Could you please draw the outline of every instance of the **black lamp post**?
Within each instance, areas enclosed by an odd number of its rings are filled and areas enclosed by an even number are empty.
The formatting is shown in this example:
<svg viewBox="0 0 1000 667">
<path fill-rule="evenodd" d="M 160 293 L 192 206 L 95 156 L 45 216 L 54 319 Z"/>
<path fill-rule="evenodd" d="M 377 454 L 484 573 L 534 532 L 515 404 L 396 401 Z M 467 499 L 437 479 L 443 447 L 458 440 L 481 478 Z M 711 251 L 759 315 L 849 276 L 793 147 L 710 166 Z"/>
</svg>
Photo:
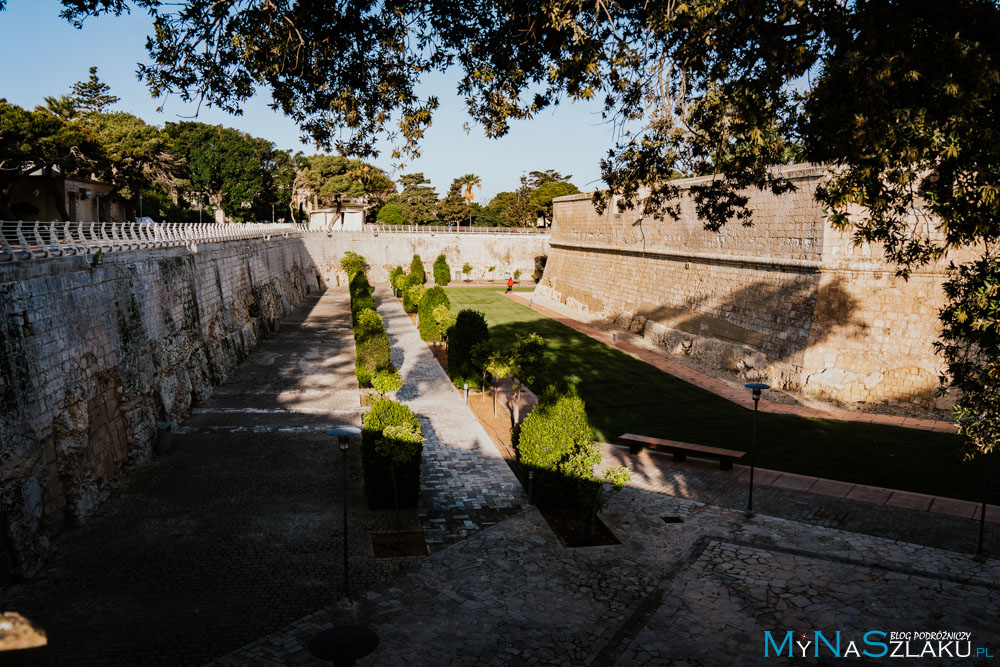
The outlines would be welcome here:
<svg viewBox="0 0 1000 667">
<path fill-rule="evenodd" d="M 754 402 L 753 425 L 750 464 L 750 477 L 747 509 L 744 516 L 751 519 L 754 515 L 753 504 L 753 491 L 754 481 L 757 420 L 758 406 L 762 391 L 770 389 L 769 385 L 761 383 L 749 383 L 744 386 L 752 391 L 752 395 Z"/>
<path fill-rule="evenodd" d="M 347 453 L 349 446 L 350 438 L 359 435 L 362 431 L 356 426 L 341 426 L 327 430 L 327 435 L 337 436 L 339 448 L 342 454 L 343 482 L 343 591 L 345 596 L 350 602 L 348 559 L 348 503 L 347 480 Z"/>
</svg>

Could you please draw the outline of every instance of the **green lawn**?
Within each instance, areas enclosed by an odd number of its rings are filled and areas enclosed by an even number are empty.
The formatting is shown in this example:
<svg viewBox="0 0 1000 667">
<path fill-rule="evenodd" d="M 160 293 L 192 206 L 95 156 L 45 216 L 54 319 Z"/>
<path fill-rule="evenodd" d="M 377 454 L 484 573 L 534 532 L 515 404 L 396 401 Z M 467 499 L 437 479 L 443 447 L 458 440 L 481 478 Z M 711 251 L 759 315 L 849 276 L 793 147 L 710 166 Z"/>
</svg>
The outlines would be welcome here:
<svg viewBox="0 0 1000 667">
<path fill-rule="evenodd" d="M 493 339 L 504 348 L 510 345 L 518 333 L 536 332 L 546 340 L 549 371 L 532 389 L 561 378 L 574 382 L 586 403 L 598 439 L 609 442 L 626 432 L 749 451 L 753 413 L 697 387 L 647 365 L 498 294 L 493 288 L 447 288 L 453 311 L 469 307 L 485 313 Z M 859 483 L 980 501 L 982 472 L 961 460 L 961 441 L 959 436 L 882 426 L 759 413 L 757 464 L 761 467 Z M 992 503 L 1000 499 L 1000 492 L 994 491 Z"/>
</svg>

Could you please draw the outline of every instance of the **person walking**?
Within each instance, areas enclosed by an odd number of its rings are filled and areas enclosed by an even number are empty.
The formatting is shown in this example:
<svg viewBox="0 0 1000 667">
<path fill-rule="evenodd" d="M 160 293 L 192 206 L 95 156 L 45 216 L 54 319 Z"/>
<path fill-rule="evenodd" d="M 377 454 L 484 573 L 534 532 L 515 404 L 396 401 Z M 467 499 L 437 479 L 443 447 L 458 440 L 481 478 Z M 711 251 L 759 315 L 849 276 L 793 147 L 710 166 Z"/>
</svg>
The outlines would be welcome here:
<svg viewBox="0 0 1000 667">
<path fill-rule="evenodd" d="M 512 292 L 513 284 L 514 286 L 514 281 L 512 277 L 509 277 L 506 285 L 506 289 L 505 292 Z"/>
</svg>

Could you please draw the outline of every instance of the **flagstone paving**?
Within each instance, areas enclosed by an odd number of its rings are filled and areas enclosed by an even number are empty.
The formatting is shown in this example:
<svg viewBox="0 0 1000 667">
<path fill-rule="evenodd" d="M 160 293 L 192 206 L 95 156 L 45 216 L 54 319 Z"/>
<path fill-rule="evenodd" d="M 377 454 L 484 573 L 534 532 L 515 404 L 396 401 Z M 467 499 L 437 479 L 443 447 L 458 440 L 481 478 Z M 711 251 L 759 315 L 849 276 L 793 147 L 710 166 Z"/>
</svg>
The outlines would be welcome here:
<svg viewBox="0 0 1000 667">
<path fill-rule="evenodd" d="M 638 489 L 626 489 L 613 498 L 601 518 L 622 541 L 622 545 L 572 549 L 563 547 L 534 508 L 435 554 L 371 588 L 354 606 L 328 607 L 215 662 L 219 665 L 270 664 L 317 665 L 304 646 L 312 635 L 331 624 L 363 624 L 373 629 L 381 640 L 375 652 L 358 664 L 566 665 L 724 665 L 763 664 L 764 629 L 775 632 L 780 642 L 785 632 L 840 631 L 846 642 L 868 630 L 972 632 L 972 646 L 988 647 L 996 656 L 1000 635 L 995 619 L 1000 612 L 1000 561 L 978 562 L 963 554 L 760 515 L 749 521 L 739 512 Z M 682 523 L 666 523 L 662 517 L 677 517 Z"/>
</svg>

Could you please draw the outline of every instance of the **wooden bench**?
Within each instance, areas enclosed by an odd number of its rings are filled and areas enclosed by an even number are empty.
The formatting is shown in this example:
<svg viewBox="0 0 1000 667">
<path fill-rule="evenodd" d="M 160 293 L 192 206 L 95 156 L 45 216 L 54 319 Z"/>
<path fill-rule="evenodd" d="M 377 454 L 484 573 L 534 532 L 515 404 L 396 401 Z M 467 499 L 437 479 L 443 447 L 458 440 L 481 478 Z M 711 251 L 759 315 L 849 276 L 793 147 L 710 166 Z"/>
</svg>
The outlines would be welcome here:
<svg viewBox="0 0 1000 667">
<path fill-rule="evenodd" d="M 719 459 L 721 471 L 731 470 L 734 462 L 746 456 L 746 452 L 719 448 L 675 441 L 627 433 L 618 437 L 619 443 L 628 446 L 631 454 L 639 454 L 643 447 L 658 451 L 672 452 L 674 461 L 684 461 L 689 454 L 697 458 Z"/>
</svg>

